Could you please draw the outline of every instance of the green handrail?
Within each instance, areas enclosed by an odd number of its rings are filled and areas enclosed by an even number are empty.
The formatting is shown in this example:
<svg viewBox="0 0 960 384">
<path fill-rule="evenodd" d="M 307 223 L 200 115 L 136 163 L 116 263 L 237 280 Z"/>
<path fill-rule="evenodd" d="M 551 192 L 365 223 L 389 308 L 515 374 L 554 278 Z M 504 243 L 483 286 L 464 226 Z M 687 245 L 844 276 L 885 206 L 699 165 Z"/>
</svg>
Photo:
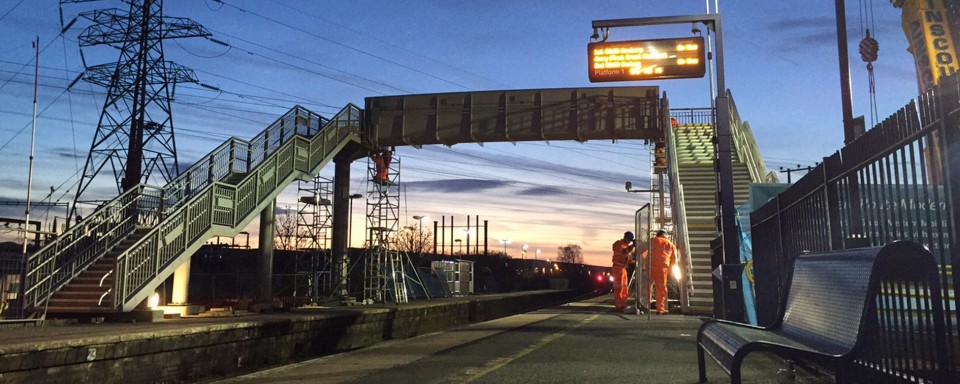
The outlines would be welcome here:
<svg viewBox="0 0 960 384">
<path fill-rule="evenodd" d="M 776 173 L 768 170 L 760 153 L 757 143 L 748 123 L 741 120 L 733 98 L 732 94 L 728 89 L 727 94 L 729 100 L 730 120 L 731 131 L 733 138 L 733 142 L 741 163 L 746 165 L 753 183 L 778 183 L 779 179 Z"/>
<path fill-rule="evenodd" d="M 201 190 L 233 174 L 247 172 L 263 162 L 264 156 L 274 153 L 280 145 L 290 141 L 298 135 L 314 136 L 328 120 L 297 105 L 249 142 L 235 137 L 229 139 L 176 178 L 163 187 L 139 185 L 100 207 L 92 214 L 72 227 L 55 240 L 28 257 L 26 288 L 24 296 L 26 306 L 37 308 L 43 306 L 50 297 L 137 229 L 155 227 L 172 212 L 183 206 Z"/>
<path fill-rule="evenodd" d="M 277 141 L 278 145 L 271 145 L 269 135 L 263 136 L 265 146 L 250 145 L 251 151 L 256 152 L 262 147 L 269 156 L 250 155 L 258 163 L 237 185 L 215 182 L 196 193 L 190 201 L 165 215 L 165 219 L 118 256 L 116 264 L 117 273 L 112 291 L 112 304 L 117 309 L 129 311 L 150 294 L 142 290 L 173 267 L 176 259 L 207 239 L 216 226 L 236 232 L 262 209 L 261 205 L 272 202 L 276 195 L 295 178 L 312 175 L 349 141 L 359 141 L 361 110 L 353 105 L 348 105 L 313 136 L 293 135 L 287 140 Z"/>
<path fill-rule="evenodd" d="M 674 240 L 684 269 L 682 273 L 686 281 L 681 293 L 681 307 L 689 306 L 688 298 L 693 286 L 692 274 L 693 268 L 688 245 L 689 241 L 683 185 L 680 183 L 677 150 L 678 143 L 669 118 L 666 123 L 669 128 L 664 130 L 667 152 L 667 172 L 669 176 L 671 199 L 671 210 L 674 227 Z"/>
</svg>

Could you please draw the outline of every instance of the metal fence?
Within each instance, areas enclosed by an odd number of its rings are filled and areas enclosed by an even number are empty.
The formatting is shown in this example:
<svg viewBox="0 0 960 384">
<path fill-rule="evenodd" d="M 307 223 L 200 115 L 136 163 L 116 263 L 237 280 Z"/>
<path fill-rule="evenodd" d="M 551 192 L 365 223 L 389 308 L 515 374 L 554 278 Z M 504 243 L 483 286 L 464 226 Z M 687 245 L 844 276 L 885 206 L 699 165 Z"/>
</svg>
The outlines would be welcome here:
<svg viewBox="0 0 960 384">
<path fill-rule="evenodd" d="M 904 352 L 872 366 L 876 371 L 898 380 L 911 382 L 926 381 L 941 374 L 956 379 L 960 370 L 960 326 L 957 315 L 958 299 L 954 293 L 959 278 L 952 270 L 960 261 L 957 227 L 960 216 L 960 94 L 960 77 L 954 76 L 943 80 L 939 86 L 913 101 L 860 137 L 829 157 L 791 187 L 751 214 L 758 317 L 761 324 L 769 324 L 776 318 L 783 287 L 795 256 L 803 251 L 823 251 L 883 245 L 898 239 L 914 241 L 930 249 L 938 262 L 945 309 L 946 335 L 923 335 L 920 323 L 931 315 L 928 308 L 910 306 L 911 301 L 926 296 L 922 288 L 891 285 L 884 290 L 884 300 L 875 304 L 895 303 L 893 315 L 880 315 L 879 322 L 896 318 L 897 329 L 884 325 L 883 343 L 891 350 Z M 917 337 L 946 338 L 948 366 L 931 368 L 916 354 L 908 353 Z"/>
</svg>

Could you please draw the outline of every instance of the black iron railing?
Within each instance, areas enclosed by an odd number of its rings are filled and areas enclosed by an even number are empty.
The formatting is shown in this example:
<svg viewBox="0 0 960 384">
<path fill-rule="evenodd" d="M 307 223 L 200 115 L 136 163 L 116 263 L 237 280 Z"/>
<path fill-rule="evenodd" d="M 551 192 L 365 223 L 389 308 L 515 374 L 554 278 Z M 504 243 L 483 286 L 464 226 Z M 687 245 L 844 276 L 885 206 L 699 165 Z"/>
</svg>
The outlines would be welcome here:
<svg viewBox="0 0 960 384">
<path fill-rule="evenodd" d="M 960 378 L 960 327 L 957 314 L 958 299 L 953 290 L 958 286 L 958 276 L 952 271 L 960 262 L 957 227 L 960 222 L 960 99 L 960 77 L 952 76 L 941 81 L 940 85 L 909 104 L 839 151 L 830 156 L 790 188 L 751 214 L 758 317 L 762 323 L 775 317 L 781 291 L 793 258 L 802 251 L 824 251 L 883 245 L 896 240 L 910 240 L 928 247 L 938 263 L 944 303 L 948 366 L 935 368 L 952 379 Z M 893 309 L 896 313 L 878 321 L 896 321 L 907 326 L 907 330 L 892 331 L 882 335 L 887 350 L 906 351 L 913 345 L 913 326 L 930 317 L 929 309 L 904 305 Z M 873 368 L 909 382 L 924 377 L 925 373 L 910 368 L 920 365 L 912 354 L 904 353 Z M 884 289 L 885 301 L 906 302 L 924 293 L 921 288 L 891 284 Z"/>
</svg>

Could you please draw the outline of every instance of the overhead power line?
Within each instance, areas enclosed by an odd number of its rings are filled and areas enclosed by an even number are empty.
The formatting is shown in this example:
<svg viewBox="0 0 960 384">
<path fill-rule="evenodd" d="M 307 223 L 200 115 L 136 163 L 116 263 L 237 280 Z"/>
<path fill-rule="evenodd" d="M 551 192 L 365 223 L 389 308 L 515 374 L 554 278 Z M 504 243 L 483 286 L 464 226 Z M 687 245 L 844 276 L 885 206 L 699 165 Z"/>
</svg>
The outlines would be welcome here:
<svg viewBox="0 0 960 384">
<path fill-rule="evenodd" d="M 298 8 L 292 7 L 277 0 L 270 0 L 281 6 L 294 11 L 311 17 L 324 22 L 344 29 L 358 35 L 363 36 L 377 42 L 394 48 L 420 58 L 436 63 L 440 65 L 500 86 L 507 86 L 496 81 L 481 75 L 473 73 L 437 59 L 411 50 L 367 34 L 360 30 L 354 29 L 347 26 L 328 19 L 311 12 Z"/>
<path fill-rule="evenodd" d="M 235 46 L 223 41 L 213 38 L 208 38 L 211 42 L 233 48 L 248 54 L 255 56 L 319 76 L 383 95 L 385 93 L 369 87 L 332 76 L 327 74 L 303 67 L 265 55 Z M 403 92 L 409 92 L 409 91 L 380 82 L 336 69 L 314 61 L 308 60 L 298 56 L 293 55 L 247 40 L 216 31 L 216 32 L 240 41 L 280 54 L 299 60 L 307 62 L 345 75 L 362 79 L 366 81 Z"/>
<path fill-rule="evenodd" d="M 243 13 L 246 13 L 311 36 L 358 53 L 392 64 L 411 71 L 467 90 L 473 90 L 472 88 L 437 76 L 427 72 L 418 69 L 383 57 L 328 38 L 299 27 L 293 26 L 289 24 L 245 9 L 225 2 L 222 0 L 212 0 L 235 9 Z"/>
<path fill-rule="evenodd" d="M 26 1 L 24 0 L 22 0 L 19 2 L 1 16 L 0 17 L 0 21 L 2 21 L 4 19 L 21 5 Z"/>
</svg>

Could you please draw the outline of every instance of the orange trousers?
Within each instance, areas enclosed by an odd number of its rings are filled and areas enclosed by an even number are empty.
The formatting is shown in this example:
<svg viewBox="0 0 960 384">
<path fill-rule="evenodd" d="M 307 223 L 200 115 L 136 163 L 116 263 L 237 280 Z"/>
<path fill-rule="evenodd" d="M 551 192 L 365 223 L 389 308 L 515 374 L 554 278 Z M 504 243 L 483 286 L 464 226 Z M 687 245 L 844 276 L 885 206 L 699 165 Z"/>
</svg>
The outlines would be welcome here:
<svg viewBox="0 0 960 384">
<path fill-rule="evenodd" d="M 661 264 L 653 264 L 651 267 L 651 278 L 652 280 L 649 291 L 650 297 L 649 299 L 652 307 L 653 302 L 652 300 L 654 288 L 656 288 L 656 296 L 659 302 L 657 312 L 664 312 L 668 310 L 667 305 L 667 280 L 670 270 L 669 266 Z"/>
<path fill-rule="evenodd" d="M 627 302 L 629 294 L 629 281 L 627 275 L 627 268 L 623 266 L 618 266 L 614 265 L 612 268 L 612 273 L 614 278 L 613 287 L 615 309 L 622 310 L 627 307 Z"/>
</svg>

